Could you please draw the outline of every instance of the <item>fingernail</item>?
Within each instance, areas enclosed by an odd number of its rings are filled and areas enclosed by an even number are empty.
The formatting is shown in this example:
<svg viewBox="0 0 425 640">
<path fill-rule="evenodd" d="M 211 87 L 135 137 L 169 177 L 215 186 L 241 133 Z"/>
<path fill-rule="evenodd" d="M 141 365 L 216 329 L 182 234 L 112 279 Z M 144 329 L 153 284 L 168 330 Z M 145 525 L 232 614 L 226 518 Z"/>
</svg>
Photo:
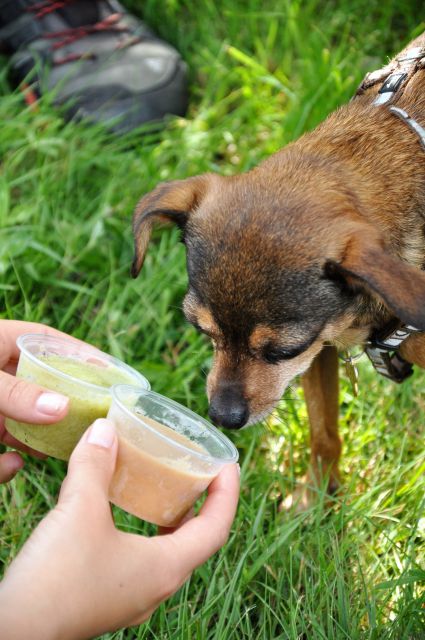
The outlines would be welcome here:
<svg viewBox="0 0 425 640">
<path fill-rule="evenodd" d="M 91 427 L 88 437 L 87 442 L 91 444 L 97 445 L 106 448 L 111 448 L 113 443 L 115 439 L 115 428 L 113 423 L 109 420 L 103 419 L 102 418 L 96 420 Z"/>
<path fill-rule="evenodd" d="M 60 414 L 67 407 L 69 400 L 68 398 L 59 394 L 46 392 L 41 394 L 38 398 L 36 402 L 36 408 L 39 412 L 50 416 Z"/>
</svg>

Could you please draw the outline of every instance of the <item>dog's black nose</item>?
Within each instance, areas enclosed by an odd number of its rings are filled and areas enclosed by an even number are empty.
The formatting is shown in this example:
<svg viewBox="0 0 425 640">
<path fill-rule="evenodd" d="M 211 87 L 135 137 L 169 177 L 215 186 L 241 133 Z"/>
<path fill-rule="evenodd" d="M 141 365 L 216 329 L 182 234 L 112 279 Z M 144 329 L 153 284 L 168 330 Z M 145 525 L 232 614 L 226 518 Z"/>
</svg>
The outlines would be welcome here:
<svg viewBox="0 0 425 640">
<path fill-rule="evenodd" d="M 216 425 L 231 429 L 238 429 L 245 425 L 248 420 L 249 414 L 249 409 L 247 401 L 237 392 L 230 388 L 215 394 L 211 400 L 209 408 L 209 415 L 211 419 Z"/>
</svg>

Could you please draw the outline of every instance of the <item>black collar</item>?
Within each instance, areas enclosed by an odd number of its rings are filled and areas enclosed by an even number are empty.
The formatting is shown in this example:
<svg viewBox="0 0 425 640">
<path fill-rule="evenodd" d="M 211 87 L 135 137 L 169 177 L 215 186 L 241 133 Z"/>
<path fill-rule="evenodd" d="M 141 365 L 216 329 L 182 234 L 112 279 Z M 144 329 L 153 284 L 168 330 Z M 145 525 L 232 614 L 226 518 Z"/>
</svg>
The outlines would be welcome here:
<svg viewBox="0 0 425 640">
<path fill-rule="evenodd" d="M 413 373 L 413 368 L 412 364 L 403 359 L 398 352 L 401 345 L 411 335 L 419 331 L 410 325 L 405 325 L 396 320 L 388 324 L 382 329 L 373 331 L 366 344 L 365 352 L 377 372 L 386 377 L 398 383 L 402 382 Z"/>
</svg>

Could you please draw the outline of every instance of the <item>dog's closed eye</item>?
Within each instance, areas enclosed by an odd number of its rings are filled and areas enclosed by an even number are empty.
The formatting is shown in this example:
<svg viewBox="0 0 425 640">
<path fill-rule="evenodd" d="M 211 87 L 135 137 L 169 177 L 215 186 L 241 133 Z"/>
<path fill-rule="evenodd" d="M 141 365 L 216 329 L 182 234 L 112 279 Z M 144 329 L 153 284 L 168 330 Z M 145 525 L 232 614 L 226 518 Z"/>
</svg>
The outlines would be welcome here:
<svg viewBox="0 0 425 640">
<path fill-rule="evenodd" d="M 283 361 L 292 359 L 298 356 L 308 349 L 317 338 L 320 332 L 320 327 L 313 332 L 307 331 L 299 325 L 301 323 L 295 323 L 285 327 L 275 328 L 262 325 L 258 325 L 251 334 L 249 342 L 250 350 L 251 355 L 256 359 L 260 359 L 270 364 L 278 364 Z"/>
<path fill-rule="evenodd" d="M 306 349 L 305 345 L 294 347 L 287 347 L 267 346 L 261 351 L 261 356 L 267 363 L 272 364 L 277 364 L 282 361 L 291 359 L 295 357 L 301 353 Z"/>
<path fill-rule="evenodd" d="M 185 298 L 183 306 L 183 310 L 187 321 L 194 326 L 196 330 L 206 335 L 214 341 L 218 340 L 220 336 L 220 331 L 210 311 L 197 302 L 196 297 L 192 294 L 188 293 Z"/>
<path fill-rule="evenodd" d="M 199 332 L 205 335 L 211 339 L 216 341 L 218 337 L 211 327 L 204 327 L 199 324 L 196 320 L 194 321 L 189 320 L 190 324 Z"/>
</svg>

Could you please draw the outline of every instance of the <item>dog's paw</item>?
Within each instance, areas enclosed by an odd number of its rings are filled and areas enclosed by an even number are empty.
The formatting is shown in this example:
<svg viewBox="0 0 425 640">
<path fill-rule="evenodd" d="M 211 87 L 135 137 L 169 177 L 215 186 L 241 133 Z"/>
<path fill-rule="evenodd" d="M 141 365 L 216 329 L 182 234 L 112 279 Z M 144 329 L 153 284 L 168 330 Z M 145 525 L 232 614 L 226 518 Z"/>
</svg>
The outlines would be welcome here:
<svg viewBox="0 0 425 640">
<path fill-rule="evenodd" d="M 324 494 L 324 504 L 331 507 L 333 503 L 330 496 L 340 493 L 341 485 L 338 477 L 331 477 L 328 482 L 327 489 L 323 488 L 321 492 L 317 484 L 317 479 L 310 474 L 308 474 L 298 481 L 295 490 L 284 498 L 279 505 L 279 511 L 291 512 L 296 514 L 305 512 L 322 500 Z"/>
<path fill-rule="evenodd" d="M 296 514 L 307 511 L 314 503 L 314 498 L 312 490 L 307 477 L 298 482 L 297 486 L 293 492 L 285 497 L 280 504 L 279 509 L 280 512 L 291 512 Z"/>
</svg>

